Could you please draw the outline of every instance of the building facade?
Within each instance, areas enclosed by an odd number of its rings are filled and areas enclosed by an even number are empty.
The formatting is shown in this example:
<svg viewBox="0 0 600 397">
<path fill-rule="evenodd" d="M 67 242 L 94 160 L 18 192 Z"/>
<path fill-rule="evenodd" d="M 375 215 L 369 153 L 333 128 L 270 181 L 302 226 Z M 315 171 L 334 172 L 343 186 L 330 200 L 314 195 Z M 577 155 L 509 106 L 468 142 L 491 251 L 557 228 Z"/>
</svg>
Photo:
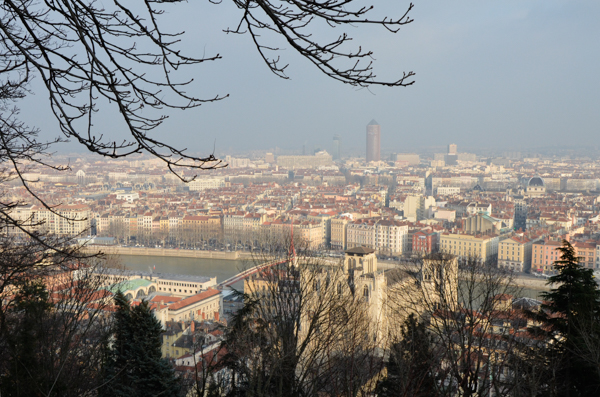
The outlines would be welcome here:
<svg viewBox="0 0 600 397">
<path fill-rule="evenodd" d="M 532 250 L 533 242 L 526 237 L 516 236 L 502 240 L 499 244 L 498 263 L 498 267 L 517 272 L 529 272 L 532 264 Z"/>
<path fill-rule="evenodd" d="M 440 238 L 440 251 L 457 256 L 460 259 L 475 258 L 483 262 L 490 263 L 496 263 L 497 261 L 499 238 L 496 236 L 483 235 L 483 236 L 464 234 L 443 233 Z"/>
</svg>

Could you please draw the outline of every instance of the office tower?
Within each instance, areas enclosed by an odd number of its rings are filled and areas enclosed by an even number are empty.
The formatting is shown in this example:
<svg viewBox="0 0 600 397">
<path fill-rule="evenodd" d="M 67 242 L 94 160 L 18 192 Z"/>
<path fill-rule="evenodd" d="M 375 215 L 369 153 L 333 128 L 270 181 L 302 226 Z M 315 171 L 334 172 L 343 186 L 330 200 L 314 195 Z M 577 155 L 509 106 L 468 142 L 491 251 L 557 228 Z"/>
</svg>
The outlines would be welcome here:
<svg viewBox="0 0 600 397">
<path fill-rule="evenodd" d="M 449 144 L 448 147 L 448 154 L 451 155 L 457 155 L 457 145 L 455 144 Z"/>
<path fill-rule="evenodd" d="M 341 140 L 340 136 L 336 134 L 333 138 L 333 147 L 332 154 L 333 160 L 337 160 L 341 159 Z"/>
<path fill-rule="evenodd" d="M 376 161 L 380 161 L 380 125 L 373 119 L 367 126 L 367 149 L 366 158 L 367 162 Z"/>
</svg>

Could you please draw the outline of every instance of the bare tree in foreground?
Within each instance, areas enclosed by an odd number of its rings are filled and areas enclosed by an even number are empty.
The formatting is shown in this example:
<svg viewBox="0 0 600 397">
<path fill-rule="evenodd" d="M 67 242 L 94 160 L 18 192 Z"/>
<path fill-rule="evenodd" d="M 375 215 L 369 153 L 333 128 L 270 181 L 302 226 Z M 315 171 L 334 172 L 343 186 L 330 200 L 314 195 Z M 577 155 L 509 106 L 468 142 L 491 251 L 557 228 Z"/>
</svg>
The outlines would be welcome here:
<svg viewBox="0 0 600 397">
<path fill-rule="evenodd" d="M 261 257 L 261 261 L 276 261 L 277 265 L 259 272 L 245 283 L 245 305 L 230 325 L 224 346 L 228 354 L 222 363 L 231 373 L 229 384 L 222 388 L 231 396 L 325 396 L 354 396 L 367 394 L 373 391 L 382 367 L 381 353 L 377 348 L 381 342 L 372 337 L 377 331 L 369 316 L 368 304 L 361 294 L 355 294 L 340 264 L 329 264 L 301 249 L 295 255 L 284 244 L 277 250 L 272 245 L 269 257 Z"/>
<path fill-rule="evenodd" d="M 169 110 L 184 110 L 223 99 L 226 95 L 203 98 L 187 91 L 192 80 L 177 79 L 177 70 L 219 60 L 220 54 L 197 57 L 185 54 L 180 47 L 183 32 L 169 32 L 163 29 L 165 14 L 171 7 L 185 7 L 184 0 L 167 1 L 139 0 L 130 2 L 74 0 L 39 1 L 5 0 L 0 6 L 0 182 L 16 181 L 24 186 L 33 202 L 52 210 L 55 203 L 46 203 L 33 189 L 25 172 L 34 168 L 67 171 L 70 165 L 54 165 L 49 158 L 53 146 L 67 140 L 76 141 L 90 152 L 109 158 L 122 158 L 135 153 L 148 153 L 158 158 L 183 181 L 193 180 L 197 172 L 226 165 L 211 154 L 204 157 L 191 156 L 184 147 L 176 147 L 151 134 L 168 116 Z M 300 1 L 235 1 L 240 13 L 239 23 L 225 31 L 239 34 L 248 33 L 266 64 L 277 76 L 285 78 L 286 65 L 280 62 L 277 51 L 267 40 L 280 38 L 329 77 L 345 83 L 363 87 L 371 85 L 404 86 L 412 84 L 413 72 L 406 72 L 389 81 L 378 79 L 373 71 L 372 52 L 357 46 L 353 48 L 350 36 L 344 31 L 332 39 L 316 36 L 317 27 L 348 28 L 360 25 L 376 25 L 394 33 L 412 21 L 408 14 L 413 6 L 408 4 L 406 11 L 397 17 L 371 17 L 373 8 L 350 0 Z M 18 102 L 28 98 L 31 80 L 37 77 L 42 82 L 52 111 L 63 136 L 54 140 L 39 140 L 37 129 L 19 118 Z M 8 196 L 0 202 L 0 222 L 44 244 L 33 231 L 38 226 L 33 219 L 21 219 L 14 214 L 15 208 L 30 201 Z M 107 111 L 119 123 L 124 137 L 121 142 L 104 137 L 97 122 Z"/>
<path fill-rule="evenodd" d="M 0 47 L 0 68 L 3 99 L 11 101 L 24 98 L 28 83 L 37 75 L 43 82 L 54 114 L 65 137 L 77 141 L 90 151 L 111 158 L 120 158 L 135 153 L 147 152 L 161 159 L 173 171 L 180 167 L 204 169 L 220 166 L 213 155 L 199 158 L 187 154 L 184 148 L 176 148 L 150 135 L 166 118 L 165 109 L 189 109 L 205 103 L 221 100 L 226 96 L 202 98 L 185 91 L 191 80 L 178 81 L 174 75 L 179 69 L 221 59 L 220 54 L 198 57 L 185 55 L 178 46 L 183 32 L 168 32 L 163 29 L 164 19 L 163 13 L 171 7 L 184 7 L 186 2 L 142 0 L 126 3 L 115 1 L 101 3 L 82 0 L 61 0 L 49 2 L 6 0 L 1 3 L 0 32 L 3 41 Z M 336 27 L 363 25 L 378 25 L 393 33 L 412 21 L 408 15 L 412 4 L 398 17 L 370 18 L 373 7 L 346 0 L 330 0 L 319 2 L 301 0 L 297 1 L 234 1 L 241 13 L 240 22 L 226 32 L 250 34 L 256 47 L 270 69 L 277 75 L 285 78 L 285 66 L 276 55 L 278 49 L 266 42 L 269 33 L 283 38 L 291 48 L 309 60 L 327 76 L 351 85 L 366 86 L 373 85 L 404 86 L 412 84 L 412 72 L 404 73 L 394 81 L 377 80 L 372 67 L 372 52 L 359 47 L 349 48 L 351 38 L 345 31 L 332 39 L 319 39 L 315 32 L 317 25 Z M 116 109 L 128 137 L 120 142 L 104 139 L 101 132 L 94 127 L 95 114 L 101 107 Z M 17 131 L 21 141 L 35 138 L 35 131 L 26 129 L 7 108 L 3 110 L 4 134 L 9 130 Z M 8 156 L 20 156 L 13 148 L 4 146 Z M 44 164 L 37 156 L 39 146 L 30 155 L 34 161 Z"/>
<path fill-rule="evenodd" d="M 407 268 L 408 280 L 394 293 L 390 292 L 390 308 L 392 317 L 402 322 L 410 313 L 418 314 L 426 323 L 431 342 L 431 367 L 426 376 L 435 379 L 436 395 L 486 396 L 491 395 L 510 395 L 516 387 L 514 372 L 515 362 L 519 362 L 519 348 L 528 338 L 525 332 L 527 322 L 524 315 L 512 307 L 512 298 L 519 292 L 512 282 L 512 274 L 474 258 L 458 259 L 448 254 L 436 254 L 421 259 Z M 403 335 L 392 335 L 397 344 L 402 341 Z"/>
</svg>

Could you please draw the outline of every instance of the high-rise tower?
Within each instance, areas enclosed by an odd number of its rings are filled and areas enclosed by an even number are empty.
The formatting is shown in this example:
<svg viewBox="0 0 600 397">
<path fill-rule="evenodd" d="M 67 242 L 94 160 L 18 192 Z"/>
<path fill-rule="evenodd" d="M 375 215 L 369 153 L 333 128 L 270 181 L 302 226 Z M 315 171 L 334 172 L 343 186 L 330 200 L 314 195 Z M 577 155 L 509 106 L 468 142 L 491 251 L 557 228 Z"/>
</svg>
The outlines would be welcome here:
<svg viewBox="0 0 600 397">
<path fill-rule="evenodd" d="M 332 156 L 333 160 L 337 160 L 341 159 L 341 137 L 337 134 L 333 136 L 333 147 Z"/>
<path fill-rule="evenodd" d="M 457 155 L 457 145 L 455 144 L 449 144 L 448 147 L 448 154 L 451 155 Z"/>
<path fill-rule="evenodd" d="M 366 160 L 367 162 L 376 161 L 380 161 L 380 125 L 373 119 L 367 126 L 367 141 Z"/>
</svg>

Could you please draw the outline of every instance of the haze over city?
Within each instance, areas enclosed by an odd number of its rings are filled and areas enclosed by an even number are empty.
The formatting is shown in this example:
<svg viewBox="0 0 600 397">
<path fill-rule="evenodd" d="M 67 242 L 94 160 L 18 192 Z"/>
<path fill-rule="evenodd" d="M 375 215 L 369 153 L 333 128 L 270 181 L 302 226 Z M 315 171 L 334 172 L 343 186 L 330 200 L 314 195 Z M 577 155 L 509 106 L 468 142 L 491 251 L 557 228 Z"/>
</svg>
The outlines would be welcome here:
<svg viewBox="0 0 600 397">
<path fill-rule="evenodd" d="M 551 1 L 469 2 L 417 2 L 410 14 L 415 20 L 393 35 L 380 26 L 345 29 L 356 39 L 351 44 L 374 50 L 375 72 L 379 78 L 392 80 L 405 71 L 415 71 L 415 84 L 406 88 L 375 87 L 359 89 L 330 80 L 276 38 L 269 42 L 284 48 L 279 55 L 290 65 L 286 72 L 290 80 L 279 79 L 268 70 L 256 52 L 248 35 L 225 34 L 221 30 L 236 24 L 239 11 L 231 4 L 214 5 L 207 2 L 192 2 L 168 9 L 164 22 L 169 30 L 186 30 L 181 47 L 193 55 L 223 55 L 223 60 L 181 69 L 182 75 L 196 79 L 186 91 L 205 98 L 230 93 L 230 98 L 183 112 L 169 111 L 171 118 L 153 134 L 177 146 L 182 143 L 195 152 L 223 155 L 245 151 L 280 148 L 300 152 L 302 145 L 330 150 L 333 134 L 340 134 L 347 154 L 361 154 L 365 125 L 374 117 L 382 126 L 382 146 L 393 152 L 411 151 L 452 141 L 467 149 L 522 149 L 557 146 L 596 147 L 594 142 L 600 122 L 600 76 L 597 71 L 600 60 L 600 26 L 596 20 L 600 7 L 597 1 Z M 44 136 L 58 136 L 58 131 L 40 90 L 35 101 L 29 99 L 19 104 L 30 123 L 41 128 Z M 375 3 L 375 15 L 395 15 L 403 13 L 409 3 L 385 0 Z M 119 132 L 108 118 L 96 121 L 105 128 L 106 136 L 119 137 Z M 80 148 L 73 144 L 55 147 L 62 152 L 77 152 Z M 33 84 L 35 92 L 41 83 L 38 78 Z M 330 37 L 332 32 L 317 31 Z"/>
</svg>

